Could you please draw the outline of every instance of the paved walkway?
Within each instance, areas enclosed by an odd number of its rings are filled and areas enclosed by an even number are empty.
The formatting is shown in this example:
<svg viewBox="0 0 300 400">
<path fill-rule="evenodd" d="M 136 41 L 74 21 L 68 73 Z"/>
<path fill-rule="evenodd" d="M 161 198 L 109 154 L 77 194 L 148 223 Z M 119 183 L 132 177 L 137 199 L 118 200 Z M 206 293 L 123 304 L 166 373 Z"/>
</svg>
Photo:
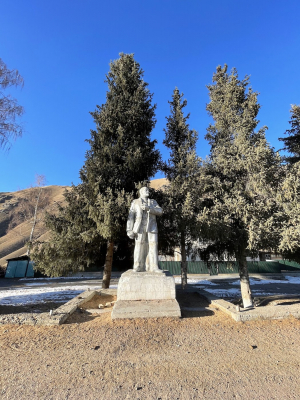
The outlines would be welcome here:
<svg viewBox="0 0 300 400">
<path fill-rule="evenodd" d="M 52 287 L 58 289 L 64 286 L 80 286 L 92 290 L 102 288 L 102 273 L 80 273 L 76 277 L 51 279 L 47 278 L 33 279 L 0 279 L 0 288 L 1 292 L 6 291 L 10 291 L 18 289 L 27 290 L 27 289 Z M 282 294 L 295 295 L 300 295 L 300 273 L 292 273 L 287 275 L 279 274 L 251 274 L 251 287 L 253 296 L 261 295 L 263 291 L 266 295 L 278 295 Z M 214 276 L 210 276 L 207 274 L 188 274 L 190 288 L 194 286 L 206 290 L 211 290 L 213 293 L 221 298 L 230 296 L 230 293 L 234 294 L 239 289 L 238 274 L 225 274 Z M 121 273 L 113 273 L 110 287 L 116 288 Z M 180 277 L 178 275 L 175 282 L 180 283 Z"/>
<path fill-rule="evenodd" d="M 291 273 L 289 274 L 250 274 L 250 281 L 252 296 L 262 296 L 264 292 L 265 296 L 278 295 L 300 295 L 300 273 Z M 222 275 L 215 276 L 199 275 L 188 275 L 193 280 L 197 280 L 208 279 L 213 285 L 200 284 L 195 286 L 201 287 L 206 290 L 211 290 L 216 296 L 220 295 L 221 298 L 231 296 L 235 289 L 239 289 L 239 278 L 238 274 Z M 194 287 L 196 283 L 189 283 Z"/>
<path fill-rule="evenodd" d="M 56 278 L 24 278 L 4 279 L 0 279 L 0 290 L 25 289 L 29 289 L 43 287 L 46 285 L 49 287 L 59 287 L 63 285 L 74 286 L 86 286 L 91 288 L 96 287 L 102 286 L 102 273 L 94 276 L 90 274 L 79 277 L 79 276 L 74 279 L 74 277 Z M 121 274 L 113 274 L 111 280 L 111 285 L 117 285 L 119 278 Z"/>
</svg>

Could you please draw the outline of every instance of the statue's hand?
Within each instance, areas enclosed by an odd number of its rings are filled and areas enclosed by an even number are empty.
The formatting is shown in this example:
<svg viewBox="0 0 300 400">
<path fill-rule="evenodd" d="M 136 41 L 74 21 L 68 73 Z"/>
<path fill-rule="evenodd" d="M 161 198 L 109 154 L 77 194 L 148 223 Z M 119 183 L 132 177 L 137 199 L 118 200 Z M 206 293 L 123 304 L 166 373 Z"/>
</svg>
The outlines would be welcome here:
<svg viewBox="0 0 300 400">
<path fill-rule="evenodd" d="M 132 231 L 127 231 L 127 234 L 130 239 L 135 239 L 135 233 L 131 230 Z"/>
<path fill-rule="evenodd" d="M 150 207 L 144 204 L 142 204 L 141 208 L 143 209 L 141 210 L 148 211 L 150 210 Z"/>
</svg>

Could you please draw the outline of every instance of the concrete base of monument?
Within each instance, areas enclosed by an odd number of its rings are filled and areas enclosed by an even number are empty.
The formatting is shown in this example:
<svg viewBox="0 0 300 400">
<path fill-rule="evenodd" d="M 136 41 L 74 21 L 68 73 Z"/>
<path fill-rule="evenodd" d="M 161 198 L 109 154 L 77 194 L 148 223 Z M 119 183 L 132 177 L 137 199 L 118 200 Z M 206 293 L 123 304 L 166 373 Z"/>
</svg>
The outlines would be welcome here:
<svg viewBox="0 0 300 400">
<path fill-rule="evenodd" d="M 136 272 L 131 269 L 122 274 L 118 285 L 117 300 L 112 312 L 112 319 L 123 318 L 147 318 L 170 317 L 180 317 L 181 315 L 179 304 L 176 300 L 175 281 L 172 275 L 167 270 L 160 273 L 154 272 Z"/>
<path fill-rule="evenodd" d="M 181 313 L 179 305 L 176 300 L 155 300 L 147 301 L 143 300 L 137 301 L 128 301 L 122 300 L 116 302 L 113 309 L 112 314 L 112 319 L 123 319 L 130 318 L 128 319 L 139 318 L 153 318 L 170 317 L 174 317 L 178 318 L 181 317 Z"/>
<path fill-rule="evenodd" d="M 118 285 L 117 300 L 166 300 L 175 299 L 175 280 L 169 271 L 151 272 L 136 272 L 131 269 L 123 273 L 120 278 Z"/>
</svg>

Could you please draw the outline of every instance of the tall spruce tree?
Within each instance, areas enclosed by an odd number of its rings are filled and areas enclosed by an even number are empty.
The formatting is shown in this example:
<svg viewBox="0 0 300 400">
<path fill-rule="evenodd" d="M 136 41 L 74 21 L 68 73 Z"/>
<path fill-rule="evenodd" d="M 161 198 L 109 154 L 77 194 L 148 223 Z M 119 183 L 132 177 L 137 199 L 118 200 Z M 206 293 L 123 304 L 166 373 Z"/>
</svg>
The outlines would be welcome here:
<svg viewBox="0 0 300 400">
<path fill-rule="evenodd" d="M 149 92 L 148 85 L 143 79 L 143 71 L 135 60 L 133 54 L 126 54 L 120 53 L 120 58 L 110 63 L 110 70 L 107 75 L 108 91 L 106 97 L 106 103 L 97 107 L 92 114 L 97 128 L 91 131 L 91 138 L 87 140 L 91 147 L 87 152 L 85 163 L 80 172 L 80 177 L 82 181 L 80 192 L 80 201 L 82 201 L 82 222 L 79 216 L 74 223 L 82 230 L 80 236 L 87 247 L 99 240 L 99 246 L 104 240 L 107 247 L 102 286 L 105 288 L 109 287 L 115 242 L 122 239 L 126 236 L 126 222 L 130 205 L 135 193 L 136 184 L 147 180 L 157 172 L 160 154 L 155 148 L 156 141 L 150 139 L 151 132 L 155 125 L 155 105 L 151 105 L 153 95 Z M 84 231 L 84 222 L 90 228 Z M 55 245 L 56 251 L 61 250 Z"/>
<path fill-rule="evenodd" d="M 83 185 L 74 186 L 64 193 L 64 205 L 57 203 L 57 211 L 46 214 L 45 223 L 50 232 L 50 238 L 44 242 L 39 239 L 32 243 L 33 247 L 31 254 L 39 271 L 49 276 L 61 276 L 78 271 L 82 271 L 91 264 L 96 264 L 103 261 L 103 248 L 105 245 L 105 241 L 98 231 L 95 222 L 89 218 L 89 212 L 85 197 L 84 189 Z"/>
<path fill-rule="evenodd" d="M 196 153 L 196 144 L 198 136 L 196 130 L 190 130 L 188 122 L 189 114 L 184 116 L 183 109 L 187 106 L 187 101 L 182 99 L 183 96 L 176 87 L 172 96 L 172 101 L 169 101 L 171 114 L 167 119 L 166 129 L 164 129 L 165 134 L 164 145 L 170 149 L 170 157 L 167 163 L 163 163 L 161 168 L 169 181 L 169 185 L 165 186 L 163 194 L 163 202 L 164 216 L 161 222 L 164 226 L 164 231 L 168 232 L 166 245 L 173 248 L 176 246 L 180 247 L 181 257 L 181 275 L 182 287 L 185 288 L 187 284 L 187 253 L 191 252 L 196 240 L 199 238 L 199 228 L 197 218 L 201 204 L 201 199 L 200 190 L 204 187 L 201 183 L 201 160 Z"/>
<path fill-rule="evenodd" d="M 208 86 L 210 101 L 206 109 L 215 122 L 208 126 L 206 138 L 211 146 L 210 161 L 206 166 L 211 186 L 211 206 L 205 209 L 199 219 L 206 228 L 206 237 L 214 242 L 209 251 L 219 254 L 223 252 L 234 256 L 238 262 L 242 296 L 244 307 L 252 307 L 252 298 L 246 259 L 248 253 L 256 254 L 260 249 L 272 248 L 277 247 L 279 240 L 278 222 L 275 217 L 278 213 L 278 206 L 276 200 L 276 193 L 280 180 L 280 157 L 268 144 L 265 137 L 265 127 L 255 131 L 259 122 L 256 118 L 260 107 L 257 101 L 257 94 L 249 87 L 249 77 L 239 80 L 237 71 L 233 69 L 229 75 L 227 72 L 227 64 L 223 68 L 219 66 L 213 76 L 213 83 Z"/>
<path fill-rule="evenodd" d="M 292 105 L 290 111 L 291 115 L 291 119 L 289 122 L 291 126 L 291 129 L 286 130 L 285 134 L 289 135 L 284 138 L 279 138 L 279 140 L 284 142 L 285 147 L 282 149 L 287 151 L 293 155 L 285 157 L 285 159 L 288 163 L 293 164 L 300 161 L 300 105 Z"/>
</svg>

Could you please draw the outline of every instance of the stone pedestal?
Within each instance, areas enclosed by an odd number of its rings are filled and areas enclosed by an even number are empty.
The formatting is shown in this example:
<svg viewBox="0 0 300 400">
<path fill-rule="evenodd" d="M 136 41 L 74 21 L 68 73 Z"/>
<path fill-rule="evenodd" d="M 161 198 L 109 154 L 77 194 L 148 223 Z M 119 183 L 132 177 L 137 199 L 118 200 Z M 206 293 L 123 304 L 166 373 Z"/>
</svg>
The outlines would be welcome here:
<svg viewBox="0 0 300 400">
<path fill-rule="evenodd" d="M 175 285 L 175 281 L 173 277 L 168 271 L 154 272 L 136 272 L 131 269 L 122 274 L 118 285 L 117 300 L 112 312 L 112 319 L 123 318 L 146 318 L 169 317 L 180 317 L 181 314 L 178 302 L 176 300 Z"/>
</svg>

